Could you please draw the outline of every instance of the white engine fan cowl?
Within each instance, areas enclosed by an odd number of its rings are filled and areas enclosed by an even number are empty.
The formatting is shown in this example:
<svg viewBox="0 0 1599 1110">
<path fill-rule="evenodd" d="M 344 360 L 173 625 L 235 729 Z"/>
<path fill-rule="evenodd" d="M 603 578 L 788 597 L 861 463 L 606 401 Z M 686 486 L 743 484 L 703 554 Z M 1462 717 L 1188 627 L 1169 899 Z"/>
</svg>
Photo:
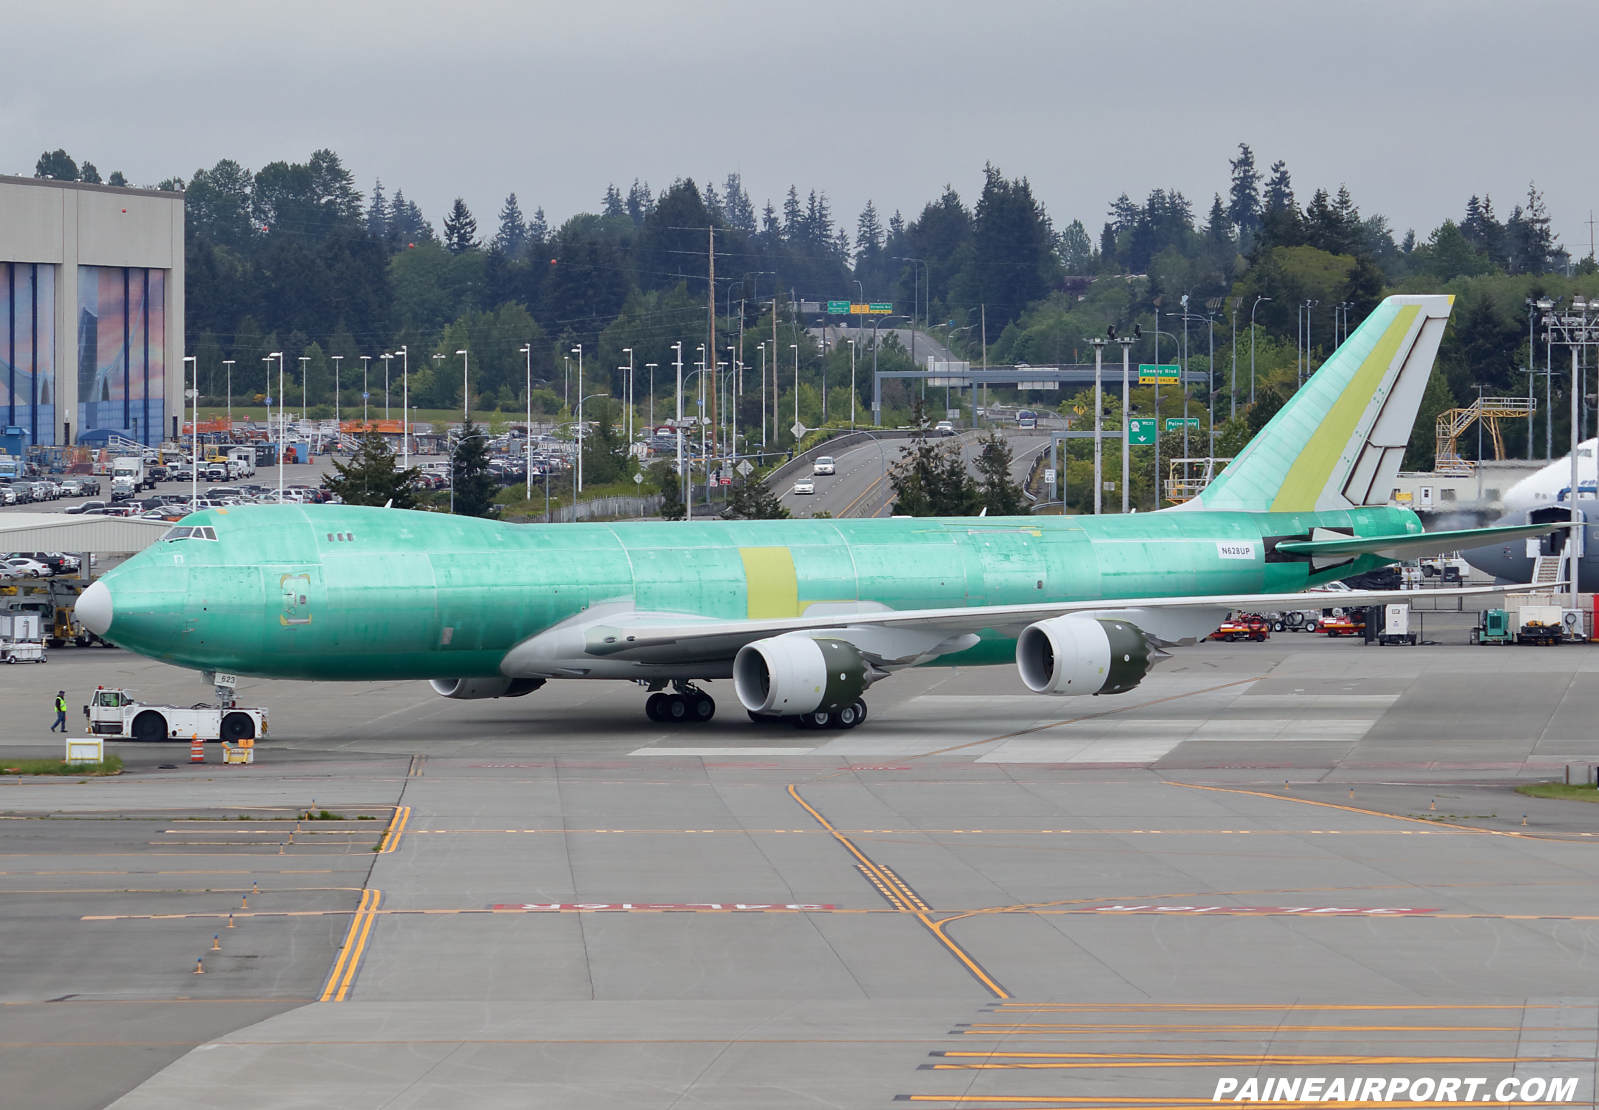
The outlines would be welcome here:
<svg viewBox="0 0 1599 1110">
<path fill-rule="evenodd" d="M 1021 680 L 1035 693 L 1059 696 L 1078 696 L 1124 692 L 1136 687 L 1152 666 L 1151 649 L 1141 629 L 1124 619 L 1065 616 L 1038 622 L 1025 628 L 1017 640 L 1016 657 Z"/>
<path fill-rule="evenodd" d="M 787 635 L 754 641 L 740 649 L 733 664 L 734 687 L 742 705 L 751 712 L 787 716 L 841 708 L 857 700 L 869 683 L 869 666 L 854 646 L 843 640 Z"/>
<path fill-rule="evenodd" d="M 545 680 L 541 678 L 519 678 L 500 677 L 496 678 L 458 678 L 429 680 L 430 686 L 437 695 L 456 700 L 474 700 L 504 697 L 518 697 L 530 693 L 543 685 Z"/>
</svg>

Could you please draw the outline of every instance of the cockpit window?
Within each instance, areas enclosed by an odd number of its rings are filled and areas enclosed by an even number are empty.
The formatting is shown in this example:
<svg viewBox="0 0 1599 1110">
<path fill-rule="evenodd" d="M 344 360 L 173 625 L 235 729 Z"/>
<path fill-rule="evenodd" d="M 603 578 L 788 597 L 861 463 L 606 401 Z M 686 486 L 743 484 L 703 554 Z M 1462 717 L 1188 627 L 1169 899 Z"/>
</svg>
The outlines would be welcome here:
<svg viewBox="0 0 1599 1110">
<path fill-rule="evenodd" d="M 190 539 L 216 540 L 215 528 L 208 526 L 174 526 L 162 538 L 167 541 Z"/>
</svg>

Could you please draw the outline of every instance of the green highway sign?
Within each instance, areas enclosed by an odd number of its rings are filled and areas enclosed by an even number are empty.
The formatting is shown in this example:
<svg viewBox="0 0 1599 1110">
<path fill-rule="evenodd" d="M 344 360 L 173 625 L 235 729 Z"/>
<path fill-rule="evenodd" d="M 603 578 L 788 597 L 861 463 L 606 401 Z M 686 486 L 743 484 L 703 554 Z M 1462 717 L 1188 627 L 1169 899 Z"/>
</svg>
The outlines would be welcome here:
<svg viewBox="0 0 1599 1110">
<path fill-rule="evenodd" d="M 1130 418 L 1128 422 L 1128 441 L 1130 445 L 1152 445 L 1156 443 L 1157 433 L 1157 420 L 1153 418 Z"/>
<path fill-rule="evenodd" d="M 1180 366 L 1176 364 L 1139 364 L 1139 385 L 1164 384 L 1178 384 L 1180 376 Z"/>
<path fill-rule="evenodd" d="M 839 300 L 831 300 L 827 302 L 827 313 L 831 315 L 846 315 L 851 314 L 852 308 L 850 302 Z"/>
<path fill-rule="evenodd" d="M 1198 418 L 1167 418 L 1166 423 L 1166 431 L 1175 431 L 1179 430 L 1186 424 L 1188 427 L 1196 429 L 1200 426 Z"/>
</svg>

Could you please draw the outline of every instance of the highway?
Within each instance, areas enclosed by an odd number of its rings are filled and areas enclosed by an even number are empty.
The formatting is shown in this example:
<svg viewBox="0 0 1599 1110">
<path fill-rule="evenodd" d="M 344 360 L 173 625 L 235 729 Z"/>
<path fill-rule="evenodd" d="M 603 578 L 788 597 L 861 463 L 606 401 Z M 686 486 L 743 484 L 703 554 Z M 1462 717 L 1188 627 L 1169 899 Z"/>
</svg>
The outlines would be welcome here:
<svg viewBox="0 0 1599 1110">
<path fill-rule="evenodd" d="M 891 494 L 885 473 L 912 448 L 912 440 L 895 440 L 867 443 L 842 449 L 835 457 L 835 475 L 814 477 L 816 493 L 808 495 L 794 493 L 792 480 L 779 494 L 781 502 L 796 517 L 812 517 L 824 512 L 834 517 L 878 517 L 892 514 L 888 500 Z M 1036 452 L 1048 446 L 1049 436 L 1009 429 L 1005 432 L 1010 439 L 1013 453 L 1012 478 L 1019 483 L 1024 480 Z M 982 433 L 968 432 L 961 437 L 961 448 L 969 469 L 974 473 Z"/>
</svg>

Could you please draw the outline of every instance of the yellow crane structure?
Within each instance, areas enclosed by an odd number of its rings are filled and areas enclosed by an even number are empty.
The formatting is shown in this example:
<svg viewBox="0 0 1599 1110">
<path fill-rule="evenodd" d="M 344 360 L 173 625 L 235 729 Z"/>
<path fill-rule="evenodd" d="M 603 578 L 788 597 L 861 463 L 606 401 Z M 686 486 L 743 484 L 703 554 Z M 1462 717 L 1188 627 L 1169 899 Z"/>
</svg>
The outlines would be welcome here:
<svg viewBox="0 0 1599 1110">
<path fill-rule="evenodd" d="M 1481 421 L 1488 432 L 1495 460 L 1504 460 L 1505 450 L 1499 420 L 1526 418 L 1530 422 L 1536 411 L 1536 399 L 1532 397 L 1480 397 L 1469 406 L 1449 409 L 1439 414 L 1436 426 L 1434 473 L 1439 475 L 1469 477 L 1475 473 L 1474 463 L 1459 456 L 1457 446 L 1459 437 L 1475 422 Z"/>
</svg>

